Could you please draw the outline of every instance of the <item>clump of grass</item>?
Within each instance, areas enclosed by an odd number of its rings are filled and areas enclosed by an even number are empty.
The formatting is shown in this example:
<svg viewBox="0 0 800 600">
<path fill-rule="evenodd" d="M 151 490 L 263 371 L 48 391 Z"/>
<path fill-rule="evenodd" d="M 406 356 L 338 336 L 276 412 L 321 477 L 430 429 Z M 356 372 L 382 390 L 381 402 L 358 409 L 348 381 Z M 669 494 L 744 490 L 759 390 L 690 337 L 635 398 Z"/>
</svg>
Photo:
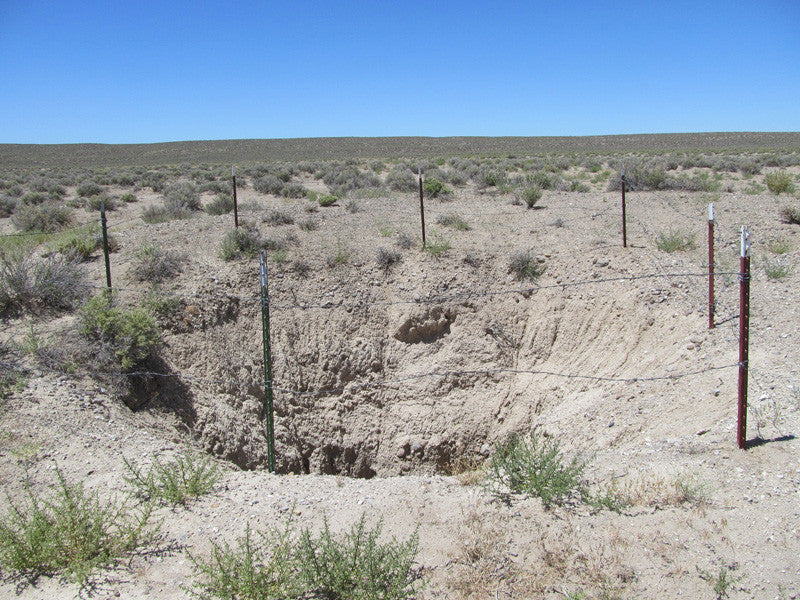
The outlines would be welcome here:
<svg viewBox="0 0 800 600">
<path fill-rule="evenodd" d="M 413 247 L 414 241 L 412 237 L 405 232 L 400 232 L 397 236 L 396 245 L 402 249 L 409 249 Z"/>
<path fill-rule="evenodd" d="M 394 265 L 401 260 L 401 256 L 400 252 L 382 247 L 377 250 L 376 263 L 383 271 L 388 271 Z"/>
<path fill-rule="evenodd" d="M 326 262 L 327 266 L 332 268 L 338 266 L 344 265 L 350 262 L 351 256 L 350 251 L 343 243 L 338 243 L 336 249 L 326 257 Z"/>
<path fill-rule="evenodd" d="M 135 194 L 129 192 L 124 194 L 120 197 L 120 200 L 124 203 L 134 203 L 138 202 L 138 199 Z"/>
<path fill-rule="evenodd" d="M 728 597 L 730 589 L 744 579 L 744 575 L 736 577 L 731 575 L 732 568 L 721 564 L 716 574 L 702 569 L 698 566 L 696 567 L 700 578 L 708 583 L 712 588 L 716 596 L 717 600 L 721 600 Z"/>
<path fill-rule="evenodd" d="M 204 600 L 233 598 L 242 599 L 277 600 L 287 598 L 306 598 L 407 600 L 414 597 L 417 576 L 412 568 L 418 549 L 418 538 L 416 534 L 403 543 L 394 539 L 381 543 L 382 523 L 369 529 L 364 516 L 348 532 L 339 536 L 332 535 L 326 518 L 322 531 L 316 536 L 308 529 L 302 529 L 297 536 L 289 524 L 283 531 L 273 530 L 253 535 L 249 526 L 233 547 L 225 543 L 213 543 L 210 557 L 205 559 L 189 555 L 199 578 L 194 587 L 193 594 Z"/>
<path fill-rule="evenodd" d="M 777 281 L 786 278 L 791 272 L 791 267 L 787 264 L 783 263 L 780 259 L 773 261 L 765 258 L 764 265 L 764 270 L 769 280 Z"/>
<path fill-rule="evenodd" d="M 471 229 L 470 225 L 459 215 L 455 213 L 451 213 L 444 215 L 439 215 L 436 220 L 436 223 L 447 227 L 451 227 L 457 230 L 466 231 Z"/>
<path fill-rule="evenodd" d="M 86 198 L 99 195 L 103 193 L 104 189 L 99 185 L 95 183 L 91 182 L 87 182 L 78 186 L 76 190 L 77 194 L 81 197 Z"/>
<path fill-rule="evenodd" d="M 272 210 L 263 220 L 263 222 L 271 226 L 290 225 L 294 223 L 294 219 L 288 212 L 277 210 Z"/>
<path fill-rule="evenodd" d="M 359 203 L 355 200 L 349 200 L 345 207 L 346 211 L 351 214 L 355 214 L 361 211 L 361 207 Z"/>
<path fill-rule="evenodd" d="M 777 195 L 784 193 L 791 193 L 794 189 L 792 177 L 787 171 L 773 171 L 765 174 L 764 179 L 766 185 L 769 191 Z"/>
<path fill-rule="evenodd" d="M 87 294 L 89 286 L 85 271 L 80 268 L 78 260 L 59 253 L 53 253 L 43 257 L 35 253 L 26 253 L 23 249 L 0 251 L 0 316 L 24 310 L 35 310 L 41 308 L 71 309 L 77 302 Z"/>
<path fill-rule="evenodd" d="M 184 182 L 177 182 L 167 186 L 163 192 L 164 200 L 164 205 L 169 212 L 177 213 L 184 211 L 194 211 L 202 209 L 198 192 L 193 184 Z"/>
<path fill-rule="evenodd" d="M 537 185 L 530 185 L 518 191 L 517 197 L 520 201 L 524 202 L 527 208 L 530 209 L 536 205 L 542 197 L 542 188 Z"/>
<path fill-rule="evenodd" d="M 317 229 L 319 225 L 317 220 L 312 218 L 308 218 L 298 222 L 298 227 L 302 230 L 308 232 L 313 231 Z"/>
<path fill-rule="evenodd" d="M 767 241 L 767 247 L 772 254 L 781 255 L 788 253 L 791 249 L 791 244 L 786 240 L 782 238 L 775 238 Z"/>
<path fill-rule="evenodd" d="M 11 197 L 7 196 L 2 196 L 0 199 L 0 218 L 6 218 L 12 215 L 17 205 L 17 200 Z"/>
<path fill-rule="evenodd" d="M 180 273 L 185 259 L 184 257 L 170 250 L 164 250 L 154 245 L 147 245 L 136 251 L 133 259 L 133 263 L 128 272 L 131 278 L 137 281 L 144 282 L 159 283 Z"/>
<path fill-rule="evenodd" d="M 513 435 L 507 440 L 496 445 L 487 468 L 487 485 L 496 494 L 513 493 L 529 494 L 540 498 L 546 508 L 563 503 L 577 496 L 583 498 L 585 494 L 585 485 L 582 477 L 587 463 L 575 457 L 567 463 L 555 440 L 539 437 L 534 431 L 526 436 Z"/>
<path fill-rule="evenodd" d="M 546 267 L 545 263 L 539 261 L 536 257 L 529 249 L 525 251 L 516 251 L 511 255 L 509 263 L 509 269 L 514 275 L 517 280 L 522 281 L 524 280 L 535 281 L 546 271 Z"/>
<path fill-rule="evenodd" d="M 431 240 L 426 240 L 425 250 L 433 256 L 437 257 L 441 256 L 451 249 L 451 244 L 449 240 L 437 232 L 432 232 Z"/>
<path fill-rule="evenodd" d="M 217 196 L 204 207 L 207 214 L 218 216 L 219 215 L 227 214 L 233 211 L 234 205 L 232 195 L 224 193 L 215 195 Z"/>
<path fill-rule="evenodd" d="M 145 500 L 150 500 L 173 505 L 181 504 L 210 492 L 221 476 L 218 466 L 208 456 L 198 457 L 192 454 L 186 454 L 169 463 L 162 463 L 155 455 L 149 471 L 145 472 L 134 462 L 122 456 L 129 474 L 123 479 L 134 489 L 136 494 Z"/>
<path fill-rule="evenodd" d="M 784 222 L 791 224 L 800 224 L 800 207 L 783 207 L 781 210 L 781 216 Z"/>
<path fill-rule="evenodd" d="M 656 240 L 656 247 L 660 250 L 670 253 L 678 251 L 684 251 L 692 249 L 695 247 L 694 235 L 683 231 L 670 229 L 667 233 L 660 233 Z"/>
<path fill-rule="evenodd" d="M 95 195 L 87 198 L 84 207 L 88 212 L 100 211 L 101 207 L 106 211 L 114 211 L 117 207 L 117 203 L 115 199 L 103 194 Z"/>
<path fill-rule="evenodd" d="M 84 585 L 97 569 L 115 565 L 141 548 L 150 545 L 157 539 L 158 527 L 151 522 L 151 506 L 146 504 L 133 510 L 123 502 L 100 500 L 97 494 L 86 492 L 81 483 L 69 483 L 60 470 L 56 470 L 58 481 L 50 497 L 41 497 L 27 486 L 22 501 L 8 500 L 10 510 L 0 521 L 0 564 L 4 570 L 33 583 L 42 575 L 60 575 Z"/>
<path fill-rule="evenodd" d="M 390 189 L 403 192 L 409 192 L 417 190 L 418 186 L 418 177 L 405 165 L 395 165 L 386 176 L 386 184 Z"/>
</svg>

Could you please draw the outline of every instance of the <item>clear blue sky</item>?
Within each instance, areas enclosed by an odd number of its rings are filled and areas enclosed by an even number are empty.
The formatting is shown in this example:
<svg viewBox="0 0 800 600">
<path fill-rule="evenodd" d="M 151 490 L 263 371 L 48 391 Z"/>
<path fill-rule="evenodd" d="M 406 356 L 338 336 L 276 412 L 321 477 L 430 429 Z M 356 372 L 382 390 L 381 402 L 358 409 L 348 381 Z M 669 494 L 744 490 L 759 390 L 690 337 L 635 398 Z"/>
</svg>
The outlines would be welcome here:
<svg viewBox="0 0 800 600">
<path fill-rule="evenodd" d="M 207 139 L 337 136 L 566 135 L 716 131 L 800 131 L 800 0 L 728 1 L 543 1 L 515 2 L 435 1 L 184 1 L 79 1 L 0 0 L 0 143 L 149 142 Z"/>
</svg>

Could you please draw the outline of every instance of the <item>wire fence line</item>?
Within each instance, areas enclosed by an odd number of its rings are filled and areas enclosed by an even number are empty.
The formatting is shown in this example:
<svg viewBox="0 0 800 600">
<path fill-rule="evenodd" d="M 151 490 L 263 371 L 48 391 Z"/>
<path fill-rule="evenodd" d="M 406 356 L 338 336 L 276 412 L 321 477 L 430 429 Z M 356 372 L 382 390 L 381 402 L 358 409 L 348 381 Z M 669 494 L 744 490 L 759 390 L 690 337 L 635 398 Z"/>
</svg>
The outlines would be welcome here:
<svg viewBox="0 0 800 600">
<path fill-rule="evenodd" d="M 219 385 L 242 388 L 250 388 L 254 385 L 294 396 L 314 396 L 337 395 L 351 390 L 385 387 L 426 378 L 478 375 L 483 376 L 508 374 L 515 375 L 537 375 L 597 382 L 618 383 L 641 383 L 661 381 L 673 381 L 710 372 L 723 370 L 739 366 L 738 363 L 727 364 L 678 373 L 635 377 L 617 377 L 572 373 L 566 373 L 540 369 L 518 369 L 506 368 L 484 369 L 471 369 L 442 371 L 438 370 L 396 378 L 358 383 L 351 383 L 340 387 L 315 390 L 299 390 L 282 387 L 271 381 L 255 380 L 245 382 L 236 380 L 211 379 L 184 375 L 179 373 L 165 373 L 149 371 L 81 371 L 83 375 L 99 376 L 176 378 L 188 383 Z M 36 366 L 37 370 L 65 376 L 74 376 L 76 371 L 44 366 Z M 15 372 L 23 374 L 28 371 L 14 363 L 0 361 L 0 365 Z M 22 354 L 10 353 L 13 357 L 24 358 Z"/>
</svg>

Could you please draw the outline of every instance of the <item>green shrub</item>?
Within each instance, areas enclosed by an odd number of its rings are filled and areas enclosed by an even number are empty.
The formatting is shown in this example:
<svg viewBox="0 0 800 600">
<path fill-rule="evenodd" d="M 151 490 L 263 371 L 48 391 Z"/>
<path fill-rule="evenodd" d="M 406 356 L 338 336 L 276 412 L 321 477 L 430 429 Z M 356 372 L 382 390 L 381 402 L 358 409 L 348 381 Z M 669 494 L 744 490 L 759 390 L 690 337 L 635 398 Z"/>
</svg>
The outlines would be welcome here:
<svg viewBox="0 0 800 600">
<path fill-rule="evenodd" d="M 227 214 L 233 211 L 234 207 L 233 196 L 231 195 L 223 193 L 218 195 L 205 206 L 205 212 L 211 215 L 220 215 Z"/>
<path fill-rule="evenodd" d="M 179 182 L 168 185 L 163 191 L 164 200 L 164 205 L 167 210 L 174 213 L 199 210 L 202 208 L 198 191 L 193 184 L 184 182 Z"/>
<path fill-rule="evenodd" d="M 339 200 L 338 196 L 328 194 L 326 195 L 322 195 L 318 197 L 318 201 L 319 205 L 323 207 L 327 207 L 335 205 Z"/>
<path fill-rule="evenodd" d="M 306 196 L 306 190 L 301 184 L 297 183 L 286 183 L 283 187 L 280 193 L 282 197 L 287 198 L 302 198 Z"/>
<path fill-rule="evenodd" d="M 114 211 L 117 207 L 117 201 L 113 198 L 112 198 L 103 194 L 92 196 L 87 198 L 84 206 L 87 211 L 101 211 L 101 203 L 106 211 Z"/>
<path fill-rule="evenodd" d="M 164 464 L 154 455 L 152 467 L 145 473 L 136 463 L 123 458 L 128 471 L 125 481 L 134 488 L 136 494 L 145 500 L 152 500 L 174 505 L 181 504 L 210 492 L 220 477 L 219 469 L 208 456 L 198 457 L 191 454 L 179 456 L 175 461 Z"/>
<path fill-rule="evenodd" d="M 280 195 L 284 187 L 284 183 L 274 175 L 268 174 L 253 180 L 253 189 L 261 194 Z"/>
<path fill-rule="evenodd" d="M 331 268 L 349 263 L 351 257 L 349 249 L 345 245 L 340 242 L 337 246 L 336 250 L 327 256 L 326 261 L 327 266 Z"/>
<path fill-rule="evenodd" d="M 244 256 L 252 258 L 256 256 L 263 247 L 263 243 L 259 234 L 254 228 L 243 226 L 227 233 L 223 239 L 220 246 L 220 257 L 224 260 L 229 261 Z"/>
<path fill-rule="evenodd" d="M 765 174 L 764 180 L 769 191 L 775 194 L 787 193 L 791 193 L 794 189 L 792 177 L 787 171 L 773 171 Z"/>
<path fill-rule="evenodd" d="M 444 254 L 452 248 L 451 244 L 449 240 L 437 232 L 432 232 L 431 239 L 426 241 L 425 250 L 435 257 L 438 257 Z"/>
<path fill-rule="evenodd" d="M 546 271 L 546 265 L 542 262 L 540 262 L 530 250 L 525 251 L 517 251 L 510 256 L 509 269 L 514 275 L 517 280 L 526 280 L 535 281 Z"/>
<path fill-rule="evenodd" d="M 322 531 L 316 537 L 307 528 L 294 535 L 289 525 L 282 531 L 273 530 L 253 536 L 249 527 L 233 548 L 226 543 L 213 543 L 210 558 L 204 559 L 189 555 L 199 579 L 192 591 L 200 599 L 279 600 L 294 598 L 318 598 L 364 600 L 407 600 L 415 597 L 416 574 L 412 568 L 418 549 L 418 537 L 416 533 L 404 542 L 394 539 L 381 543 L 382 523 L 370 530 L 363 515 L 359 522 L 341 536 L 332 535 L 326 518 Z"/>
<path fill-rule="evenodd" d="M 135 252 L 131 266 L 128 273 L 133 280 L 143 282 L 159 283 L 167 279 L 172 278 L 181 272 L 185 258 L 169 250 L 164 250 L 154 245 L 146 245 Z"/>
<path fill-rule="evenodd" d="M 135 194 L 128 192 L 130 193 L 126 193 L 121 196 L 120 200 L 125 203 L 133 203 L 138 202 L 138 200 Z"/>
<path fill-rule="evenodd" d="M 582 500 L 586 494 L 582 476 L 587 463 L 575 457 L 566 464 L 556 440 L 541 439 L 534 431 L 527 436 L 512 435 L 504 442 L 496 444 L 487 471 L 487 485 L 496 494 L 515 493 L 527 494 L 541 498 L 546 509 L 555 504 L 561 504 L 579 494 Z"/>
<path fill-rule="evenodd" d="M 301 230 L 309 232 L 318 229 L 319 225 L 315 219 L 311 218 L 307 218 L 299 222 L 298 225 Z"/>
<path fill-rule="evenodd" d="M 52 202 L 46 202 L 38 205 L 32 205 L 24 204 L 18 205 L 12 217 L 12 221 L 17 229 L 26 232 L 38 232 L 53 233 L 63 229 L 72 222 L 72 215 L 69 208 Z"/>
<path fill-rule="evenodd" d="M 149 224 L 154 224 L 166 222 L 175 218 L 184 218 L 188 217 L 190 213 L 186 212 L 172 213 L 163 206 L 151 206 L 143 210 L 142 215 L 142 220 Z"/>
<path fill-rule="evenodd" d="M 406 165 L 395 165 L 386 176 L 386 184 L 390 189 L 403 192 L 409 192 L 418 190 L 418 176 L 411 171 Z"/>
<path fill-rule="evenodd" d="M 139 307 L 124 309 L 114 306 L 108 294 L 103 293 L 91 299 L 81 311 L 81 332 L 86 339 L 101 346 L 96 352 L 97 356 L 103 354 L 102 350 L 108 350 L 124 373 L 130 372 L 144 366 L 153 356 L 160 343 L 160 334 L 156 321 L 146 309 Z"/>
<path fill-rule="evenodd" d="M 542 188 L 535 184 L 533 185 L 529 185 L 518 192 L 518 199 L 525 203 L 526 207 L 530 209 L 534 207 L 542 197 Z"/>
<path fill-rule="evenodd" d="M 692 249 L 695 247 L 694 235 L 680 230 L 675 230 L 671 229 L 666 233 L 660 233 L 656 240 L 656 247 L 660 250 L 670 253 L 677 251 L 684 251 Z"/>
<path fill-rule="evenodd" d="M 22 196 L 19 200 L 19 205 L 38 205 L 53 199 L 51 199 L 47 194 L 39 192 L 28 192 Z"/>
<path fill-rule="evenodd" d="M 775 238 L 767 241 L 767 247 L 772 254 L 782 255 L 788 253 L 791 249 L 791 243 L 786 240 L 782 238 Z"/>
<path fill-rule="evenodd" d="M 768 259 L 765 259 L 764 264 L 764 269 L 768 279 L 774 281 L 783 279 L 791 273 L 791 267 L 783 262 L 779 259 L 772 261 Z"/>
<path fill-rule="evenodd" d="M 455 213 L 450 213 L 445 215 L 439 215 L 436 220 L 436 223 L 447 227 L 451 227 L 457 230 L 466 231 L 470 230 L 471 228 L 467 222 L 459 215 Z"/>
<path fill-rule="evenodd" d="M 89 286 L 86 275 L 74 258 L 55 253 L 42 257 L 35 253 L 28 254 L 22 248 L 14 250 L 0 251 L 0 315 L 27 309 L 35 309 L 45 307 L 60 309 L 69 309 L 88 292 Z"/>
<path fill-rule="evenodd" d="M 435 198 L 447 196 L 452 194 L 452 190 L 437 179 L 432 177 L 428 177 L 423 180 L 423 191 L 425 195 L 430 198 Z"/>
<path fill-rule="evenodd" d="M 61 471 L 57 470 L 58 483 L 49 497 L 42 497 L 26 486 L 23 499 L 18 501 L 7 498 L 11 509 L 0 520 L 0 564 L 5 572 L 10 572 L 33 583 L 42 575 L 53 576 L 59 574 L 84 585 L 98 568 L 113 566 L 143 547 L 152 544 L 157 538 L 158 527 L 151 523 L 151 508 L 146 505 L 136 510 L 115 500 L 102 502 L 96 493 L 86 493 L 81 483 L 68 483 Z"/>
<path fill-rule="evenodd" d="M 92 253 L 99 247 L 101 240 L 94 231 L 89 230 L 82 233 L 78 232 L 59 242 L 57 246 L 57 251 L 68 258 L 73 258 L 82 262 L 88 260 Z"/>
</svg>

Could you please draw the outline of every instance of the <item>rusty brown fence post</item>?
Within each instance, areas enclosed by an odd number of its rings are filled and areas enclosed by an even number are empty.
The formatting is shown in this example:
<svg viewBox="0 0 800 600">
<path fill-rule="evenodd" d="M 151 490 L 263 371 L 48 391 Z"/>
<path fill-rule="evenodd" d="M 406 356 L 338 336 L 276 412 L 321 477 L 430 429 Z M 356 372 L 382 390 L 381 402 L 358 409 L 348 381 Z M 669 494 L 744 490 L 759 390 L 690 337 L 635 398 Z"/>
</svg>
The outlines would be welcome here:
<svg viewBox="0 0 800 600">
<path fill-rule="evenodd" d="M 714 256 L 714 206 L 712 202 L 709 205 L 708 230 L 708 266 L 709 270 L 708 291 L 709 322 L 708 329 L 714 329 L 715 325 L 714 321 L 715 317 L 715 302 L 714 275 L 715 271 Z"/>
<path fill-rule="evenodd" d="M 422 179 L 421 168 L 419 168 L 418 171 L 419 191 L 420 209 L 421 218 L 422 240 L 422 247 L 424 251 L 426 244 L 426 238 L 425 223 L 424 214 L 423 191 L 423 183 Z"/>
<path fill-rule="evenodd" d="M 236 167 L 232 165 L 232 174 L 233 196 L 234 217 L 235 221 L 235 228 L 238 228 L 239 223 L 238 220 L 238 207 L 237 196 L 236 173 Z"/>
<path fill-rule="evenodd" d="M 626 180 L 625 169 L 623 168 L 621 176 L 622 209 L 622 225 L 623 243 L 623 247 L 627 248 L 626 214 L 626 200 L 625 196 L 626 190 Z"/>
<path fill-rule="evenodd" d="M 743 226 L 741 235 L 740 280 L 740 307 L 739 330 L 739 353 L 738 402 L 737 437 L 737 444 L 740 449 L 747 449 L 746 434 L 747 400 L 748 382 L 749 334 L 749 307 L 750 285 L 750 233 L 746 226 Z"/>
<path fill-rule="evenodd" d="M 101 219 L 102 239 L 105 267 L 107 287 L 107 291 L 110 295 L 112 288 L 109 248 L 107 230 L 107 223 L 104 202 L 101 200 L 100 207 Z"/>
</svg>

